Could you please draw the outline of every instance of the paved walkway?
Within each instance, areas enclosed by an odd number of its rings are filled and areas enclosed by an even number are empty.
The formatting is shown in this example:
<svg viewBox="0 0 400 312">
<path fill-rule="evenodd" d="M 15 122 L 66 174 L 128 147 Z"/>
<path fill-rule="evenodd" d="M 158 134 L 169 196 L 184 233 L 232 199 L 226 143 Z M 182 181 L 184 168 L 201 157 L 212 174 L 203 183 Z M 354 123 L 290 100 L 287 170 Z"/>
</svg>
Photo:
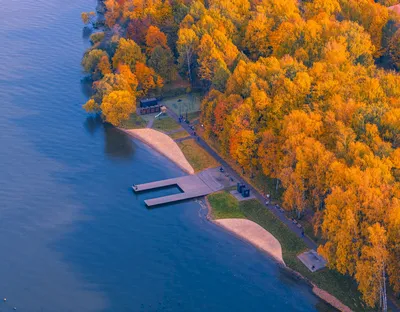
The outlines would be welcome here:
<svg viewBox="0 0 400 312">
<path fill-rule="evenodd" d="M 183 130 L 181 127 L 179 128 L 174 130 L 168 131 L 170 132 L 165 132 L 165 134 L 170 135 L 176 133 L 184 131 Z"/>
<path fill-rule="evenodd" d="M 152 128 L 153 127 L 154 119 L 155 118 L 151 118 L 148 122 L 146 126 L 146 128 Z"/>
<path fill-rule="evenodd" d="M 298 237 L 304 241 L 309 248 L 317 250 L 318 245 L 316 243 L 306 236 L 302 236 L 302 229 L 300 229 L 288 219 L 286 218 L 285 214 L 281 212 L 272 205 L 268 205 L 265 209 L 269 209 L 272 213 L 292 230 Z M 225 172 L 232 176 L 235 180 L 239 181 L 243 180 L 237 172 L 221 157 L 200 137 L 196 137 L 192 135 L 191 137 L 196 139 L 198 144 L 202 147 L 224 167 Z M 251 191 L 251 192 L 255 197 L 258 200 L 263 204 L 265 203 L 265 198 L 255 189 L 250 185 L 246 184 Z M 172 111 L 169 108 L 167 112 L 170 117 L 174 119 L 179 123 L 179 116 Z M 192 134 L 193 130 L 190 129 L 189 125 L 182 121 L 181 127 L 185 129 L 188 133 Z"/>
<path fill-rule="evenodd" d="M 194 138 L 190 135 L 187 136 L 182 138 L 177 139 L 173 140 L 178 143 L 183 141 L 188 140 Z"/>
</svg>

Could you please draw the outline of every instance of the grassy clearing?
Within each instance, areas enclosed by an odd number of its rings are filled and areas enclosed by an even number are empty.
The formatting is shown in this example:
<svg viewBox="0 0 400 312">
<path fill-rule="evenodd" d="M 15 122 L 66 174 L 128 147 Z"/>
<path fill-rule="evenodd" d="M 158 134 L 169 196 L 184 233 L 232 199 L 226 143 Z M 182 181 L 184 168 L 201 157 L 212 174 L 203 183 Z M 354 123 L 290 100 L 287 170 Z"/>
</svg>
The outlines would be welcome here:
<svg viewBox="0 0 400 312">
<path fill-rule="evenodd" d="M 134 129 L 145 128 L 147 124 L 147 122 L 140 116 L 135 113 L 136 114 L 131 114 L 130 119 L 122 122 L 120 126 L 121 127 L 125 129 Z"/>
<path fill-rule="evenodd" d="M 186 132 L 188 131 L 182 130 L 184 131 L 175 132 L 168 135 L 174 140 L 180 139 L 183 138 L 187 137 L 190 135 Z"/>
<path fill-rule="evenodd" d="M 153 113 L 151 114 L 141 115 L 141 118 L 147 122 L 147 123 L 150 122 L 150 121 L 155 119 L 155 116 L 159 113 Z"/>
<path fill-rule="evenodd" d="M 192 123 L 194 122 L 198 122 L 198 121 L 200 117 L 201 112 L 199 111 L 195 112 L 188 113 L 187 119 Z"/>
<path fill-rule="evenodd" d="M 181 126 L 173 119 L 167 116 L 167 117 L 158 118 L 155 120 L 154 121 L 153 125 L 153 129 L 159 130 L 165 132 L 167 132 L 179 129 Z"/>
<path fill-rule="evenodd" d="M 190 93 L 192 94 L 186 94 L 175 97 L 164 99 L 161 102 L 162 105 L 166 105 L 167 106 L 174 111 L 177 115 L 181 114 L 185 116 L 187 111 L 189 118 L 189 114 L 197 112 L 200 110 L 201 101 L 201 97 L 200 94 L 194 93 Z"/>
<path fill-rule="evenodd" d="M 162 89 L 162 96 L 165 97 L 175 97 L 188 94 L 187 93 L 187 91 L 190 86 L 190 84 L 188 81 L 183 79 L 178 75 L 177 79 L 165 84 L 164 85 Z"/>
<path fill-rule="evenodd" d="M 201 147 L 193 139 L 189 139 L 178 143 L 178 144 L 186 158 L 192 166 L 196 172 L 202 171 L 202 170 L 219 166 L 219 163 Z"/>
<path fill-rule="evenodd" d="M 239 218 L 245 218 L 245 216 L 239 207 L 239 203 L 234 196 L 227 192 L 219 192 L 210 195 L 207 197 L 209 202 L 212 207 L 212 215 L 213 219 Z"/>
</svg>

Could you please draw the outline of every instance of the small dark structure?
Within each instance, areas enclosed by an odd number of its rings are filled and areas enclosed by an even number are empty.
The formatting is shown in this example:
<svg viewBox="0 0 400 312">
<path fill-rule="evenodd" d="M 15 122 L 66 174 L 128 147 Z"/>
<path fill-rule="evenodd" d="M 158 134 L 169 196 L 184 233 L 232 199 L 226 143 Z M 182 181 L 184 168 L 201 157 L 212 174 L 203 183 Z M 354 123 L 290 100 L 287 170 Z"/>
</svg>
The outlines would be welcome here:
<svg viewBox="0 0 400 312">
<path fill-rule="evenodd" d="M 242 194 L 243 189 L 245 188 L 245 184 L 238 182 L 237 185 L 237 192 Z"/>
<path fill-rule="evenodd" d="M 147 98 L 149 99 L 144 99 L 140 100 L 140 107 L 142 108 L 154 106 L 158 105 L 158 100 L 155 98 Z"/>
<path fill-rule="evenodd" d="M 242 191 L 242 195 L 245 199 L 246 198 L 250 197 L 250 189 L 246 188 L 245 187 Z"/>
<path fill-rule="evenodd" d="M 246 198 L 250 197 L 250 189 L 246 187 L 247 186 L 243 183 L 238 182 L 237 185 L 237 192 L 242 195 L 242 197 Z"/>
</svg>

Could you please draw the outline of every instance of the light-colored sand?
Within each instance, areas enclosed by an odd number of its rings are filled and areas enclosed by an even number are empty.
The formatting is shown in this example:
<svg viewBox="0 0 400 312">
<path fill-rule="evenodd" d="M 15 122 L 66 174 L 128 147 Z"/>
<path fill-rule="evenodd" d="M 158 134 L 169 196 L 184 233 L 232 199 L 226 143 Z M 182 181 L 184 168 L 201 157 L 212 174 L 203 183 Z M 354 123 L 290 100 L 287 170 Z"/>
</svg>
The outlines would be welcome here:
<svg viewBox="0 0 400 312">
<path fill-rule="evenodd" d="M 397 13 L 400 14 L 400 4 L 396 4 L 398 5 L 395 5 L 387 8 L 390 10 L 392 10 Z"/>
<path fill-rule="evenodd" d="M 219 219 L 214 221 L 215 223 L 232 232 L 236 235 L 248 241 L 252 244 L 263 251 L 269 254 L 279 262 L 285 264 L 283 260 L 282 253 L 282 249 L 280 244 L 278 240 L 271 234 L 259 225 L 249 220 L 245 219 Z"/>
<path fill-rule="evenodd" d="M 352 310 L 341 302 L 335 297 L 331 295 L 327 292 L 321 289 L 314 285 L 313 290 L 314 293 L 319 297 L 327 302 L 340 311 L 345 312 L 352 312 Z"/>
<path fill-rule="evenodd" d="M 153 129 L 145 128 L 147 129 L 128 129 L 130 130 L 120 129 L 129 135 L 143 142 L 151 147 L 175 163 L 185 171 L 190 174 L 194 174 L 194 170 L 190 164 L 187 160 L 179 147 L 174 140 L 173 140 L 167 135 Z"/>
</svg>

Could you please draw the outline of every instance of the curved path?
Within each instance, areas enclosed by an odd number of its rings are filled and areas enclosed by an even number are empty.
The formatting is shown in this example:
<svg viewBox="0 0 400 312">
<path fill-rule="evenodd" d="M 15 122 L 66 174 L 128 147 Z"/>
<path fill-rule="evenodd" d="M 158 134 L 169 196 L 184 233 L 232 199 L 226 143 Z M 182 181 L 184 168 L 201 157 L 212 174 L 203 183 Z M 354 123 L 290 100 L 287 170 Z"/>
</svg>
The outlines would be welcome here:
<svg viewBox="0 0 400 312">
<path fill-rule="evenodd" d="M 190 174 L 194 174 L 194 170 L 188 161 L 175 141 L 165 134 L 160 132 L 153 129 L 145 128 L 147 129 L 128 129 L 130 130 L 120 129 L 129 135 L 138 139 L 151 147 L 175 163 L 180 167 L 186 172 Z"/>
<path fill-rule="evenodd" d="M 262 227 L 256 223 L 252 221 L 245 219 L 219 219 L 214 221 L 215 223 L 232 232 L 236 235 L 248 241 L 255 246 L 270 255 L 281 264 L 285 265 L 282 255 L 282 250 L 281 246 L 279 242 L 275 237 Z"/>
</svg>

